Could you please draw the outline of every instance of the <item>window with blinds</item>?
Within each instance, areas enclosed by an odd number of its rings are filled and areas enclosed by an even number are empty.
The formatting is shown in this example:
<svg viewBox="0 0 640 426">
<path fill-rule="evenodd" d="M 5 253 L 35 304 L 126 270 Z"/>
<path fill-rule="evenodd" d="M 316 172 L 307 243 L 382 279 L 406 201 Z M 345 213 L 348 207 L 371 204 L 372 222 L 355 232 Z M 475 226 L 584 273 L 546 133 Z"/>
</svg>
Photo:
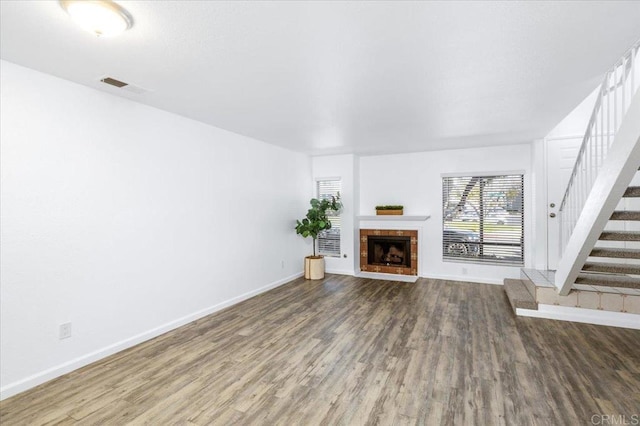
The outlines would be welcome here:
<svg viewBox="0 0 640 426">
<path fill-rule="evenodd" d="M 523 174 L 485 176 L 443 177 L 443 259 L 459 261 L 517 265 L 522 266 L 524 262 L 524 237 Z"/>
<path fill-rule="evenodd" d="M 321 232 L 318 236 L 318 250 L 319 254 L 327 256 L 339 257 L 341 252 L 340 242 L 341 218 L 336 212 L 329 210 L 327 215 L 332 225 L 330 229 Z M 331 199 L 332 196 L 336 197 L 341 190 L 341 180 L 337 179 L 331 180 L 317 180 L 317 189 L 318 199 Z"/>
</svg>

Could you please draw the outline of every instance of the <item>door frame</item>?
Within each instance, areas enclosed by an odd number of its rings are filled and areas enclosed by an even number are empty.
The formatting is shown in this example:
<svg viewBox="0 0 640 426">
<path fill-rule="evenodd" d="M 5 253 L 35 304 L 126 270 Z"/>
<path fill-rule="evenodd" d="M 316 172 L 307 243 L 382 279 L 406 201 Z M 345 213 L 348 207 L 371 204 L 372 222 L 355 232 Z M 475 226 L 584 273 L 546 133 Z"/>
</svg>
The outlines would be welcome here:
<svg viewBox="0 0 640 426">
<path fill-rule="evenodd" d="M 585 135 L 569 135 L 545 138 L 543 140 L 543 161 L 544 165 L 543 170 L 544 200 L 544 204 L 538 211 L 538 217 L 543 223 L 544 233 L 540 233 L 544 235 L 544 259 L 545 269 L 549 270 L 552 265 L 557 267 L 558 259 L 554 262 L 550 262 L 550 256 L 552 252 L 550 248 L 551 239 L 553 238 L 559 241 L 559 235 L 552 236 L 550 235 L 553 228 L 549 223 L 551 219 L 549 213 L 553 211 L 556 215 L 555 220 L 559 220 L 559 210 L 562 200 L 552 200 L 549 191 L 549 143 L 566 140 L 580 140 L 580 145 Z M 550 205 L 553 201 L 557 206 L 551 210 Z M 565 187 L 563 191 L 567 188 Z"/>
</svg>

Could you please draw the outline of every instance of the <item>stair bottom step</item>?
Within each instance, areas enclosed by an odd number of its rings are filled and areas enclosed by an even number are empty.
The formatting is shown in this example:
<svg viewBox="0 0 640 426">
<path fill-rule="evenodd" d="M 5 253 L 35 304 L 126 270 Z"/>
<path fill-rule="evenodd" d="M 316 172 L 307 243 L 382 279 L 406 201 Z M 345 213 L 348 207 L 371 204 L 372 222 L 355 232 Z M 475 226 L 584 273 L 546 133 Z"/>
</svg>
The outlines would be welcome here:
<svg viewBox="0 0 640 426">
<path fill-rule="evenodd" d="M 538 305 L 534 297 L 529 291 L 523 281 L 518 279 L 504 279 L 504 285 L 505 291 L 514 312 L 515 314 L 517 309 L 523 309 L 538 310 Z"/>
<path fill-rule="evenodd" d="M 560 296 L 554 284 L 555 275 L 553 271 L 529 269 L 523 268 L 521 272 L 521 281 L 526 284 L 525 288 L 531 289 L 529 294 L 533 295 L 539 313 L 543 305 L 577 308 L 586 312 L 582 315 L 586 318 L 590 317 L 590 311 L 616 312 L 640 315 L 640 289 L 616 287 L 610 287 L 582 284 L 574 284 L 570 293 L 566 296 Z M 508 285 L 505 279 L 505 289 L 508 293 L 515 284 Z M 514 307 L 514 311 L 522 305 Z M 527 315 L 523 311 L 521 315 Z"/>
<path fill-rule="evenodd" d="M 536 301 L 538 304 L 551 305 L 607 311 L 640 314 L 640 293 L 636 293 L 636 290 L 630 289 L 624 289 L 604 288 L 610 291 L 596 291 L 590 286 L 578 284 L 567 296 L 560 296 L 555 288 L 541 287 L 536 288 Z"/>
</svg>

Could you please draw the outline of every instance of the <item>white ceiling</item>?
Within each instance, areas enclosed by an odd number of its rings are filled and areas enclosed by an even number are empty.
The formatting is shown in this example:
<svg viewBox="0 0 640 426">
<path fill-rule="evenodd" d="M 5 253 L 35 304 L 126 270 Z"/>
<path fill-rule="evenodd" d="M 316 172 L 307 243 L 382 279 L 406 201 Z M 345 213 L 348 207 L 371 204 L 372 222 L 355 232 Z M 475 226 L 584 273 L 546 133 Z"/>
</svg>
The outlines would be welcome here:
<svg viewBox="0 0 640 426">
<path fill-rule="evenodd" d="M 293 2 L 119 1 L 134 16 L 134 28 L 116 38 L 97 38 L 75 26 L 56 1 L 1 1 L 0 51 L 3 59 L 280 146 L 312 154 L 354 153 L 371 154 L 524 143 L 543 137 L 599 83 L 602 75 L 640 36 L 640 2 L 590 1 L 548 2 Z M 97 80 L 107 75 L 151 90 L 139 95 L 107 86 Z"/>
</svg>

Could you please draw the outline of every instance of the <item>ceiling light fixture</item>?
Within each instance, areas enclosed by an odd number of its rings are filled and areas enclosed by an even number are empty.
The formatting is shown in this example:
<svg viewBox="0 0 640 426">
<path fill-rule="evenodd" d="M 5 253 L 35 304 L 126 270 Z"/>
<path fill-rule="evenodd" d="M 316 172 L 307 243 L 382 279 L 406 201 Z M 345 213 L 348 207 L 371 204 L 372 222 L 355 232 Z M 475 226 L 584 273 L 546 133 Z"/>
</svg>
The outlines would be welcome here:
<svg viewBox="0 0 640 426">
<path fill-rule="evenodd" d="M 132 27 L 133 20 L 130 14 L 123 8 L 114 2 L 107 0 L 61 0 L 60 3 L 62 7 L 77 24 L 86 30 L 98 36 L 103 36 L 107 37 L 117 35 Z"/>
</svg>

